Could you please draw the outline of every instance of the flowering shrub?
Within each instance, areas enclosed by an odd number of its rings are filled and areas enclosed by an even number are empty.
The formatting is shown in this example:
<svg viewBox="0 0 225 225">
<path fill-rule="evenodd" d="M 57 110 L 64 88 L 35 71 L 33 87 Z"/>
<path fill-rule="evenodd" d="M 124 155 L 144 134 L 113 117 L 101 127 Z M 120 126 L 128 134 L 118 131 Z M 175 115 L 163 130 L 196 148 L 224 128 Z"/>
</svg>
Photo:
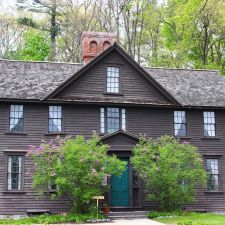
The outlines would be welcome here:
<svg viewBox="0 0 225 225">
<path fill-rule="evenodd" d="M 196 186 L 200 185 L 204 186 L 206 183 L 206 179 L 207 175 L 203 167 L 202 159 L 201 155 L 197 152 L 197 148 L 187 142 L 180 143 L 178 140 L 168 136 L 164 136 L 156 140 L 150 139 L 141 139 L 139 143 L 134 149 L 134 155 L 131 160 L 133 166 L 143 180 L 146 190 L 148 190 L 148 198 L 151 200 L 159 201 L 161 209 L 168 211 L 176 210 L 182 208 L 185 204 L 193 202 L 195 199 L 195 194 Z"/>
<path fill-rule="evenodd" d="M 107 155 L 108 147 L 107 145 L 101 144 L 98 136 L 94 135 L 91 140 L 87 140 L 82 136 L 78 136 L 74 138 L 67 138 L 63 139 L 58 137 L 54 140 L 47 142 L 44 141 L 39 147 L 29 146 L 28 156 L 32 157 L 34 161 L 33 187 L 42 193 L 47 191 L 49 187 L 54 184 L 56 187 L 56 191 L 53 197 L 67 196 L 71 203 L 71 209 L 77 212 L 84 212 L 88 211 L 90 202 L 92 197 L 98 195 L 102 195 L 105 191 L 102 185 L 102 181 L 106 175 L 120 175 L 125 168 L 126 162 L 119 160 L 115 155 L 111 156 Z"/>
</svg>

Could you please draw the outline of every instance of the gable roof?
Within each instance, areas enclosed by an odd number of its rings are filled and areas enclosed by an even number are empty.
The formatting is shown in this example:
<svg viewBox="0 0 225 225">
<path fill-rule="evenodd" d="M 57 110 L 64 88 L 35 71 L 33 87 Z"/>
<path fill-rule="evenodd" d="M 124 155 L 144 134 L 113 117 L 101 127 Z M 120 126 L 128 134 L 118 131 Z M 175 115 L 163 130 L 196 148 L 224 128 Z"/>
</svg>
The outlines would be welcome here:
<svg viewBox="0 0 225 225">
<path fill-rule="evenodd" d="M 75 73 L 85 67 L 83 64 L 67 63 L 41 62 L 6 60 L 0 59 L 0 100 L 10 100 L 8 99 L 17 100 L 40 100 L 51 93 L 57 88 L 61 86 L 62 82 L 66 83 L 70 78 L 71 80 Z M 225 79 L 216 70 L 200 70 L 178 69 L 152 68 L 144 68 L 140 69 L 146 71 L 145 75 L 150 77 L 149 79 L 155 80 L 156 84 L 160 86 L 183 106 L 210 107 L 225 107 Z M 128 60 L 132 57 L 126 56 Z M 104 56 L 104 52 L 100 55 Z"/>
<path fill-rule="evenodd" d="M 156 89 L 160 92 L 172 103 L 179 105 L 180 103 L 166 90 L 153 78 L 149 74 L 146 70 L 145 70 L 131 57 L 116 43 L 114 43 L 114 44 L 102 52 L 87 64 L 75 73 L 75 74 L 71 76 L 65 81 L 44 98 L 44 100 L 50 99 L 51 98 L 64 89 L 70 84 L 80 77 L 81 76 L 89 69 L 111 52 L 114 50 L 123 56 L 124 60 L 125 59 L 143 75 L 150 83 L 154 85 Z"/>
<path fill-rule="evenodd" d="M 135 140 L 135 141 L 139 141 L 139 137 L 133 134 L 122 130 L 119 130 L 112 133 L 108 134 L 107 134 L 103 136 L 102 136 L 100 140 L 103 141 L 103 140 L 107 140 L 107 139 L 118 135 L 121 134 Z"/>
</svg>

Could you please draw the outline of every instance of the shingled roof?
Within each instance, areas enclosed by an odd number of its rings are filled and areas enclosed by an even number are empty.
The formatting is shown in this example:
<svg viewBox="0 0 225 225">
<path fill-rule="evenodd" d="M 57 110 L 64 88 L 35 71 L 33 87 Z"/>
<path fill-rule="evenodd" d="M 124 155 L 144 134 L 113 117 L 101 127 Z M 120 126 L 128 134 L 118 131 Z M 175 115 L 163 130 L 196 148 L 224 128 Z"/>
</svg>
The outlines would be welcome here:
<svg viewBox="0 0 225 225">
<path fill-rule="evenodd" d="M 82 64 L 65 63 L 45 62 L 22 61 L 10 60 L 0 60 L 0 98 L 25 99 L 35 99 L 39 100 L 43 98 L 57 87 L 64 81 L 80 69 L 84 65 Z"/>
<path fill-rule="evenodd" d="M 175 69 L 153 68 L 145 68 L 146 71 L 155 79 L 179 102 L 184 106 L 206 106 L 225 107 L 225 78 L 219 74 L 218 70 L 205 70 L 183 69 Z"/>
<path fill-rule="evenodd" d="M 0 60 L 0 99 L 21 99 L 40 100 L 59 86 L 62 82 L 66 80 L 81 68 L 84 64 L 65 63 L 43 62 L 17 61 L 11 60 Z M 152 77 L 176 99 L 177 99 L 180 104 L 184 106 L 200 106 L 225 107 L 225 80 L 217 71 L 211 70 L 199 70 L 177 69 L 153 68 L 144 68 L 149 74 Z"/>
</svg>

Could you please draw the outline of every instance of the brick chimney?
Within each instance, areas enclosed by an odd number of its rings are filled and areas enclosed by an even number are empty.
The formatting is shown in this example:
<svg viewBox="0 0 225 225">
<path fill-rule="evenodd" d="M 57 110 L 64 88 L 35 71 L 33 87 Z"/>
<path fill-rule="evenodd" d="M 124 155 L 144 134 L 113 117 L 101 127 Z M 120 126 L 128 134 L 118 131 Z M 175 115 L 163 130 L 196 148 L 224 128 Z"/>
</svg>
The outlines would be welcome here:
<svg viewBox="0 0 225 225">
<path fill-rule="evenodd" d="M 115 43 L 117 38 L 116 39 L 116 35 L 112 33 L 98 32 L 83 32 L 82 37 L 82 56 L 84 64 L 86 64 L 107 48 Z"/>
</svg>

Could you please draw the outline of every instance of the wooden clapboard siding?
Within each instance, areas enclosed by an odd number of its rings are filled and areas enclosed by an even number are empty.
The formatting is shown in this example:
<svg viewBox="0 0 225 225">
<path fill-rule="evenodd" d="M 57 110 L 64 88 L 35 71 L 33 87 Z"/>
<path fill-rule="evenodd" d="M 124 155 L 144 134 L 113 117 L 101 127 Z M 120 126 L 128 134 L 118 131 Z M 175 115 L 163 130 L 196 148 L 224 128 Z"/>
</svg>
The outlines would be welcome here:
<svg viewBox="0 0 225 225">
<path fill-rule="evenodd" d="M 25 116 L 25 134 L 21 135 L 15 135 L 7 134 L 9 123 L 9 110 L 10 104 L 1 104 L 0 111 L 0 182 L 0 215 L 21 214 L 25 214 L 28 209 L 48 209 L 54 212 L 64 211 L 69 208 L 67 199 L 55 200 L 50 200 L 48 196 L 39 197 L 31 188 L 32 180 L 32 176 L 25 173 L 33 168 L 33 164 L 29 159 L 25 158 L 24 193 L 5 193 L 5 159 L 4 151 L 9 150 L 26 150 L 29 144 L 39 145 L 42 139 L 48 140 L 55 137 L 54 135 L 45 135 L 48 131 L 48 104 L 24 104 Z M 199 152 L 204 155 L 220 155 L 221 189 L 219 193 L 206 193 L 204 188 L 198 189 L 197 202 L 189 206 L 192 209 L 198 210 L 203 209 L 210 211 L 225 211 L 225 152 L 224 148 L 225 144 L 225 110 L 216 110 L 216 119 L 217 139 L 207 139 L 203 138 L 203 125 L 202 110 L 191 109 L 187 109 L 187 122 L 188 126 L 187 133 L 189 138 L 185 140 L 190 142 L 199 148 Z M 165 108 L 153 108 L 128 106 L 124 106 L 126 113 L 127 132 L 137 136 L 141 134 L 146 134 L 147 136 L 156 138 L 166 134 L 173 135 L 173 109 Z M 63 104 L 63 133 L 66 135 L 84 135 L 89 139 L 94 131 L 99 133 L 100 117 L 100 108 L 104 105 L 69 105 Z M 108 139 L 111 151 L 124 153 L 125 152 L 131 151 L 136 142 L 123 135 L 119 134 Z M 146 208 L 155 209 L 159 206 L 157 203 L 149 201 L 144 193 L 142 195 L 142 206 Z"/>
<path fill-rule="evenodd" d="M 106 78 L 106 72 L 107 66 L 114 66 L 119 67 L 120 71 L 120 87 L 122 88 L 122 92 L 121 92 L 123 100 L 133 98 L 142 98 L 148 101 L 153 103 L 158 102 L 166 104 L 170 103 L 168 99 L 152 84 L 137 70 L 130 65 L 123 57 L 114 51 L 105 57 L 103 61 L 99 62 L 93 67 L 91 68 L 84 74 L 79 78 L 73 82 L 64 90 L 57 94 L 54 98 L 59 98 L 64 99 L 71 98 L 80 96 L 85 97 L 85 96 L 100 97 L 111 97 L 105 94 L 106 90 L 105 84 Z"/>
</svg>

